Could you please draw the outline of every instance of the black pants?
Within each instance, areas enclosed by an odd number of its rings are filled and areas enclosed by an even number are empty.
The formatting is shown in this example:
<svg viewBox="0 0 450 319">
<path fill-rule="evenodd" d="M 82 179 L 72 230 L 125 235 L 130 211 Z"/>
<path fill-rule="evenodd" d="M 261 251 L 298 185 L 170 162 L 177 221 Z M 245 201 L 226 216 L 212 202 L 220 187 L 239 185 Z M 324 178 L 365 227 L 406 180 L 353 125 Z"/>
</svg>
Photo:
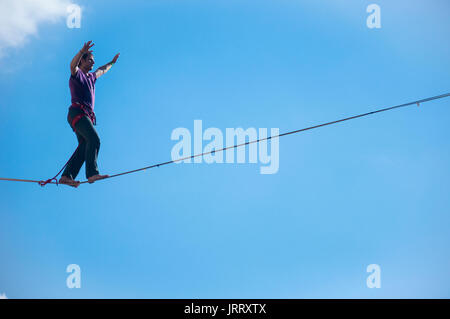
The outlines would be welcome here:
<svg viewBox="0 0 450 319">
<path fill-rule="evenodd" d="M 99 174 L 97 163 L 98 154 L 100 147 L 100 139 L 91 121 L 87 116 L 83 116 L 75 125 L 75 133 L 79 144 L 77 149 L 68 164 L 62 175 L 72 179 L 75 179 L 79 172 L 84 162 L 85 162 L 86 174 L 86 178 Z M 68 119 L 69 125 L 71 125 L 72 120 L 78 113 L 77 111 L 69 110 Z"/>
</svg>

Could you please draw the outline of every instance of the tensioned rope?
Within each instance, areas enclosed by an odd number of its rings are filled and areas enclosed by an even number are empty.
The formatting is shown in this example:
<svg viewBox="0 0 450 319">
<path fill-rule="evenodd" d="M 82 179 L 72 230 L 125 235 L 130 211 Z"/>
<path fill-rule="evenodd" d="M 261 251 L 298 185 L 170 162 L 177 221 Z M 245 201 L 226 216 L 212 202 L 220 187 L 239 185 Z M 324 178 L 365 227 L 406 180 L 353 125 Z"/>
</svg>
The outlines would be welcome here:
<svg viewBox="0 0 450 319">
<path fill-rule="evenodd" d="M 193 158 L 227 150 L 228 149 L 236 148 L 259 142 L 297 133 L 325 126 L 331 125 L 350 120 L 366 116 L 399 108 L 414 105 L 420 106 L 419 105 L 426 102 L 443 98 L 450 96 L 450 93 L 444 94 L 419 100 L 406 103 L 394 106 L 388 107 L 365 113 L 341 119 L 317 125 L 284 133 L 239 144 L 212 151 L 185 157 L 169 161 L 156 164 L 141 168 L 120 173 L 112 175 L 103 179 L 107 179 L 133 173 L 182 161 Z M 49 183 L 58 185 L 57 177 L 67 165 L 70 160 L 69 160 L 55 177 L 52 178 L 45 181 L 41 180 L 40 181 L 23 179 L 0 178 L 0 180 L 7 181 L 26 182 L 37 183 L 42 186 L 44 186 Z M 80 184 L 88 183 L 88 181 L 84 181 Z"/>
</svg>

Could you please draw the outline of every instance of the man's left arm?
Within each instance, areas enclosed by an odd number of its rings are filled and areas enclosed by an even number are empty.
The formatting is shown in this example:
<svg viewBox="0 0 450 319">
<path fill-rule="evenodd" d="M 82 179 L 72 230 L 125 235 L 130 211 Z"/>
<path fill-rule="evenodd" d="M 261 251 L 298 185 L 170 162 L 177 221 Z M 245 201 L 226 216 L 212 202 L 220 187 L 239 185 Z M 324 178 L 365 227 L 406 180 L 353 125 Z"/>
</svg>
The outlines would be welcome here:
<svg viewBox="0 0 450 319">
<path fill-rule="evenodd" d="M 97 79 L 101 76 L 103 75 L 110 70 L 113 64 L 115 64 L 120 54 L 119 52 L 113 59 L 112 61 L 100 67 L 94 72 L 96 76 Z"/>
</svg>

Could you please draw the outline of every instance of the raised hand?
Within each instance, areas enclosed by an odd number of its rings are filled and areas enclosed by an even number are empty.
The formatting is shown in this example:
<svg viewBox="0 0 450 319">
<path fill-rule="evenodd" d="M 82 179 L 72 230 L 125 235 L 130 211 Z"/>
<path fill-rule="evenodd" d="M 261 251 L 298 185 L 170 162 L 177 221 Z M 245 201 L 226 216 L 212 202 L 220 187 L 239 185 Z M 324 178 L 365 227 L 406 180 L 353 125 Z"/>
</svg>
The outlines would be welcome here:
<svg viewBox="0 0 450 319">
<path fill-rule="evenodd" d="M 111 62 L 114 64 L 114 62 L 115 64 L 120 55 L 120 53 L 119 53 L 117 54 L 116 54 Z"/>
<path fill-rule="evenodd" d="M 84 44 L 81 50 L 79 51 L 84 54 L 85 53 L 91 53 L 94 51 L 90 50 L 94 45 L 92 42 L 93 41 L 89 41 L 85 43 Z"/>
<path fill-rule="evenodd" d="M 112 67 L 117 61 L 120 55 L 120 53 L 119 53 L 115 55 L 111 62 L 108 63 L 100 67 L 95 71 L 95 76 L 96 74 L 97 79 L 104 74 L 109 71 Z"/>
</svg>

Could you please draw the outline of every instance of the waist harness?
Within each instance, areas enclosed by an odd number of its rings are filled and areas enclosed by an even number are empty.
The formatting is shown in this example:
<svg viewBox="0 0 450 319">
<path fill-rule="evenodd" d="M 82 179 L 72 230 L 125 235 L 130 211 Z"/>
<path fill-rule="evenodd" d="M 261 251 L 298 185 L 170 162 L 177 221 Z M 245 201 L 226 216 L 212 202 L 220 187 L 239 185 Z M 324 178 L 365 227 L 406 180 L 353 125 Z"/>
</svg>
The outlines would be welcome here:
<svg viewBox="0 0 450 319">
<path fill-rule="evenodd" d="M 86 116 L 92 121 L 93 125 L 96 125 L 96 117 L 94 112 L 89 109 L 89 108 L 82 104 L 77 102 L 73 102 L 70 108 L 78 109 L 82 111 L 83 112 L 79 114 L 74 117 L 71 122 L 71 126 L 74 132 L 75 130 L 75 126 L 78 121 L 84 116 Z"/>
</svg>

